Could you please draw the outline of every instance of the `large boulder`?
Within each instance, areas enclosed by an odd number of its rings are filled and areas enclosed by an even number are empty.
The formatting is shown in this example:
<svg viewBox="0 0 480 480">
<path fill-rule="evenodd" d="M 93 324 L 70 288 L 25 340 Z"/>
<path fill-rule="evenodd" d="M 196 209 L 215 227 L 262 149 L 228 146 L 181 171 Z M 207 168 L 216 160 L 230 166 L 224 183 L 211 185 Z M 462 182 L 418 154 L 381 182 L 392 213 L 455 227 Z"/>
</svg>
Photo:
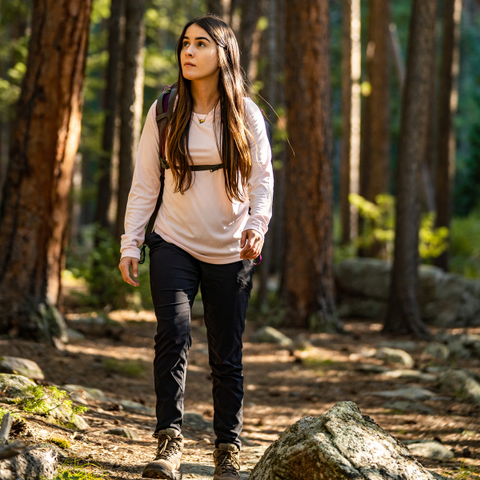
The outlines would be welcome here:
<svg viewBox="0 0 480 480">
<path fill-rule="evenodd" d="M 9 374 L 22 375 L 30 379 L 39 380 L 43 380 L 44 376 L 43 372 L 37 363 L 31 360 L 17 357 L 5 356 L 0 356 L 0 373 L 5 373 Z"/>
<path fill-rule="evenodd" d="M 36 383 L 21 375 L 8 374 L 4 374 L 0 373 L 0 390 L 6 394 L 6 397 L 16 397 L 24 395 L 26 391 L 29 387 L 35 387 Z"/>
<path fill-rule="evenodd" d="M 435 480 L 434 475 L 429 472 L 416 460 L 405 446 L 383 430 L 370 418 L 362 415 L 357 406 L 352 402 L 340 402 L 325 414 L 319 417 L 305 417 L 287 429 L 267 450 L 252 472 L 249 480 L 276 480 L 280 478 L 302 480 L 379 480 L 383 479 L 422 480 Z"/>
<path fill-rule="evenodd" d="M 480 281 L 466 278 L 460 275 L 446 273 L 439 268 L 427 265 L 421 265 L 419 269 L 419 304 L 421 317 L 426 323 L 442 327 L 476 326 L 480 325 Z M 391 263 L 377 259 L 365 258 L 349 258 L 335 265 L 335 279 L 338 296 L 338 314 L 343 317 L 352 316 L 378 319 L 384 316 L 388 299 L 390 286 Z"/>
</svg>

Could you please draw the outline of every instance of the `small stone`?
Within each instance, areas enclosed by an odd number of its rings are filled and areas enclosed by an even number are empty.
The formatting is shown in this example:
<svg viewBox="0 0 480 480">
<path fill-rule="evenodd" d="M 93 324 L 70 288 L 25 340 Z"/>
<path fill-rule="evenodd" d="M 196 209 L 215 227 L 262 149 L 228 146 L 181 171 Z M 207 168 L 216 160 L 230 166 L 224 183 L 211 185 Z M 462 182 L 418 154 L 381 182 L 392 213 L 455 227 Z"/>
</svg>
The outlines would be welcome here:
<svg viewBox="0 0 480 480">
<path fill-rule="evenodd" d="M 35 387 L 36 383 L 21 375 L 5 374 L 0 374 L 0 391 L 4 392 L 7 397 L 14 397 L 21 396 L 25 391 L 29 387 Z"/>
<path fill-rule="evenodd" d="M 467 359 L 471 357 L 471 355 L 469 349 L 465 347 L 463 343 L 460 339 L 456 339 L 454 340 L 449 342 L 448 344 L 448 348 L 452 356 L 463 359 Z"/>
<path fill-rule="evenodd" d="M 377 392 L 373 392 L 372 395 L 385 397 L 400 398 L 404 398 L 410 400 L 416 400 L 420 401 L 422 400 L 426 400 L 434 396 L 434 394 L 428 390 L 420 387 L 407 387 L 391 391 Z"/>
<path fill-rule="evenodd" d="M 439 343 L 434 342 L 427 345 L 427 347 L 422 351 L 426 355 L 443 360 L 447 360 L 450 355 L 450 350 L 446 345 Z"/>
<path fill-rule="evenodd" d="M 71 328 L 67 328 L 67 333 L 69 340 L 83 340 L 86 338 L 84 334 L 76 330 Z"/>
<path fill-rule="evenodd" d="M 426 405 L 422 403 L 410 401 L 400 400 L 395 400 L 386 403 L 381 406 L 384 408 L 390 410 L 401 411 L 407 413 L 417 413 L 429 415 L 432 415 L 436 413 L 433 409 Z"/>
<path fill-rule="evenodd" d="M 154 416 L 155 414 L 155 410 L 149 407 L 143 405 L 137 402 L 126 400 L 120 400 L 120 404 L 125 410 L 130 411 L 147 414 L 148 415 Z"/>
<path fill-rule="evenodd" d="M 271 343 L 279 345 L 283 347 L 289 348 L 292 344 L 292 340 L 288 337 L 279 331 L 272 327 L 268 326 L 265 326 L 261 328 L 251 336 L 251 341 L 255 343 Z"/>
<path fill-rule="evenodd" d="M 74 396 L 81 398 L 87 401 L 100 401 L 104 402 L 107 401 L 107 397 L 103 391 L 99 389 L 86 387 L 80 385 L 68 384 L 61 387 L 70 393 Z"/>
<path fill-rule="evenodd" d="M 463 370 L 448 370 L 441 373 L 439 377 L 439 382 L 442 389 L 446 391 L 454 394 L 456 398 L 464 400 L 471 403 L 480 404 L 480 385 L 473 377 Z"/>
<path fill-rule="evenodd" d="M 385 372 L 385 376 L 389 378 L 401 379 L 415 381 L 428 383 L 437 382 L 437 376 L 429 373 L 424 373 L 420 371 L 414 370 L 399 369 L 397 370 L 393 370 Z"/>
<path fill-rule="evenodd" d="M 138 434 L 133 430 L 125 427 L 119 427 L 117 428 L 112 428 L 105 431 L 104 433 L 107 434 L 119 436 L 127 438 L 134 440 L 140 440 L 140 438 Z"/>
<path fill-rule="evenodd" d="M 412 454 L 426 458 L 434 459 L 439 460 L 449 460 L 454 458 L 454 454 L 448 449 L 439 442 L 431 441 L 427 441 L 429 442 L 416 443 L 408 445 L 408 448 Z"/>
<path fill-rule="evenodd" d="M 399 363 L 409 368 L 413 368 L 414 364 L 414 361 L 410 354 L 403 350 L 398 349 L 394 349 L 386 347 L 381 347 L 376 351 L 375 357 L 389 363 Z"/>
<path fill-rule="evenodd" d="M 21 375 L 28 378 L 36 380 L 44 380 L 44 375 L 41 369 L 37 363 L 31 360 L 26 359 L 17 357 L 5 356 L 0 356 L 0 373 L 12 374 L 17 375 Z"/>
<path fill-rule="evenodd" d="M 194 430 L 205 430 L 212 431 L 212 422 L 207 420 L 201 415 L 197 413 L 193 412 L 185 412 L 183 419 L 183 425 L 191 428 Z"/>
</svg>

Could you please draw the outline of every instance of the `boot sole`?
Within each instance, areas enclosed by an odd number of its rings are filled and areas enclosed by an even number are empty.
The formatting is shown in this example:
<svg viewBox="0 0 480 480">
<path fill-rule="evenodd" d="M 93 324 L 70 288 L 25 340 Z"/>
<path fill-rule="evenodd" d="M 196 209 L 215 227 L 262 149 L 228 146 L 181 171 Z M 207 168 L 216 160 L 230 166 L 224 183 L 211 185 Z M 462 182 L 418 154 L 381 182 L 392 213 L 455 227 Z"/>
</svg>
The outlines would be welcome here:
<svg viewBox="0 0 480 480">
<path fill-rule="evenodd" d="M 147 470 L 142 473 L 142 478 L 153 478 L 171 480 L 181 480 L 182 478 L 182 474 L 180 471 L 170 472 L 163 471 L 159 470 L 155 470 L 151 469 L 152 470 Z"/>
</svg>

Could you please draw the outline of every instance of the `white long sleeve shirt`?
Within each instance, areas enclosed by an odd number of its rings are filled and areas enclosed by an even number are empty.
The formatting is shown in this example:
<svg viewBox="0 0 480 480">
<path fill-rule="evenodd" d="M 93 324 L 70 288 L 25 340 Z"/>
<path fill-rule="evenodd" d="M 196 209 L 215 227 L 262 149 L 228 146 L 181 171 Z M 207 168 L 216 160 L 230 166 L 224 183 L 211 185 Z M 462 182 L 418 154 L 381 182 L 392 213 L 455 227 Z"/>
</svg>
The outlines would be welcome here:
<svg viewBox="0 0 480 480">
<path fill-rule="evenodd" d="M 162 204 L 153 229 L 165 240 L 178 246 L 199 260 L 213 264 L 225 264 L 240 261 L 240 241 L 243 230 L 252 229 L 264 235 L 267 231 L 272 212 L 273 188 L 273 172 L 271 162 L 271 150 L 262 113 L 256 104 L 249 98 L 244 98 L 247 125 L 253 137 L 249 142 L 252 161 L 252 167 L 244 202 L 230 201 L 226 194 L 223 170 L 209 171 L 193 171 L 193 185 L 183 194 L 174 192 L 174 183 L 170 169 L 165 170 L 165 184 Z M 125 217 L 125 233 L 121 238 L 121 257 L 141 258 L 139 246 L 144 242 L 145 227 L 154 210 L 160 188 L 159 138 L 156 120 L 156 101 L 148 113 L 140 141 Z M 214 131 L 220 132 L 220 108 L 210 111 L 203 123 L 199 123 L 198 117 L 202 119 L 206 116 L 193 113 L 189 132 L 189 150 L 194 165 L 212 165 L 221 163 Z"/>
</svg>

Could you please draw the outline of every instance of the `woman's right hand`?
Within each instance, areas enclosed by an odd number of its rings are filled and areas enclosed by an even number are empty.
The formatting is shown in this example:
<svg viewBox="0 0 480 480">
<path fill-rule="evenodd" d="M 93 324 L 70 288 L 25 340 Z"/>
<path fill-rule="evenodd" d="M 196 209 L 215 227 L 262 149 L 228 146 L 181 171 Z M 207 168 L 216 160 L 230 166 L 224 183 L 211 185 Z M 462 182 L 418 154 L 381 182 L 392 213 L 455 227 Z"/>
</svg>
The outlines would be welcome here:
<svg viewBox="0 0 480 480">
<path fill-rule="evenodd" d="M 130 273 L 130 266 L 132 266 L 133 277 L 138 277 L 138 268 L 139 260 L 134 257 L 123 257 L 120 261 L 118 266 L 122 274 L 123 279 L 125 282 L 134 286 L 139 286 L 140 284 L 139 282 L 131 278 Z"/>
</svg>

